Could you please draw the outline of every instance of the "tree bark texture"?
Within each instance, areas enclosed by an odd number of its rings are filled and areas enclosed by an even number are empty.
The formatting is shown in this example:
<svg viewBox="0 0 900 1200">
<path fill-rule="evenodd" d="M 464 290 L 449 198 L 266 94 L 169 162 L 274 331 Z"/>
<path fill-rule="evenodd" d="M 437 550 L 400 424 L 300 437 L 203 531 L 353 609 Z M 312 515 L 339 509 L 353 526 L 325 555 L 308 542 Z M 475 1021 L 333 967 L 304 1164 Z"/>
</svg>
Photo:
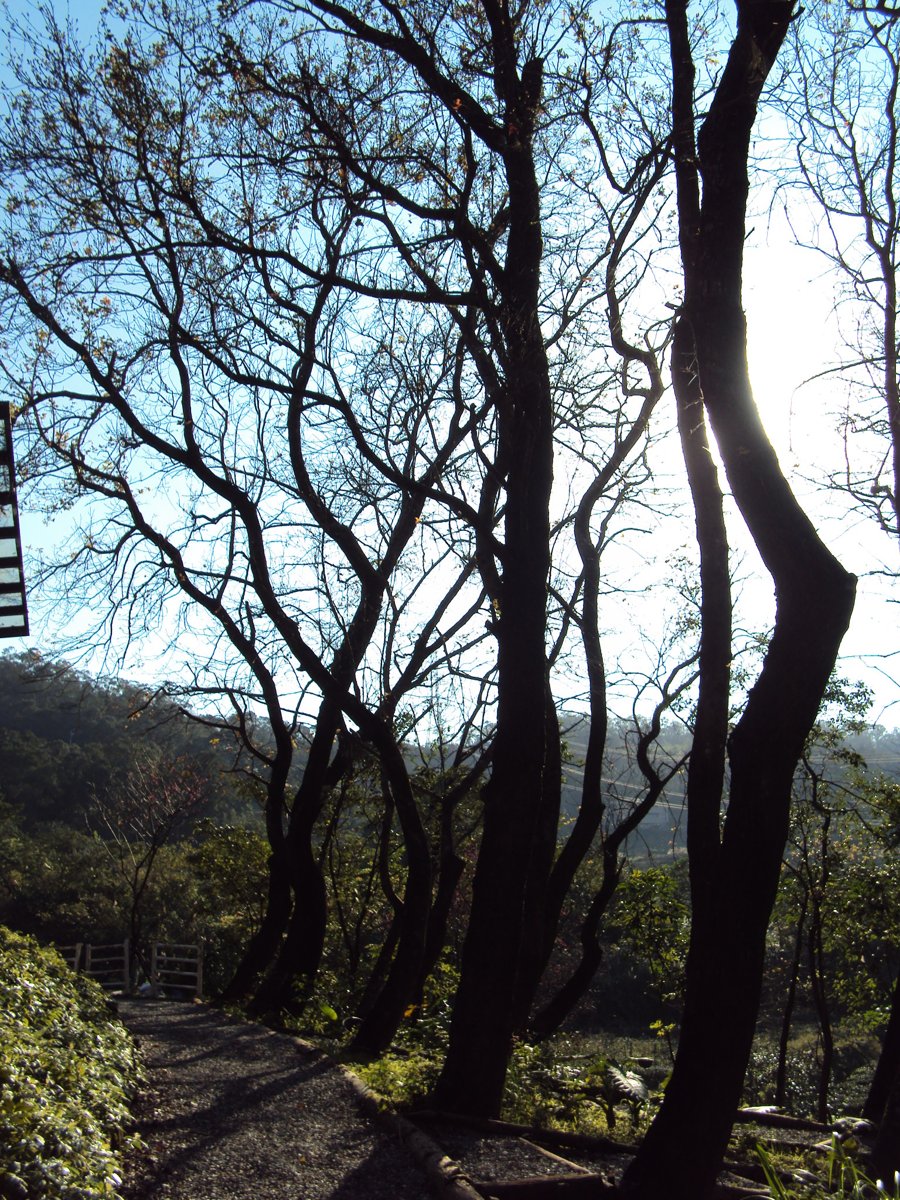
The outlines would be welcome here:
<svg viewBox="0 0 900 1200">
<path fill-rule="evenodd" d="M 871 1171 L 874 1176 L 885 1181 L 889 1193 L 894 1187 L 895 1172 L 900 1171 L 900 1070 L 896 1070 L 883 1111 L 879 1131 L 872 1154 Z"/>
<path fill-rule="evenodd" d="M 312 979 L 317 971 L 324 945 L 327 916 L 326 890 L 323 875 L 312 851 L 313 830 L 322 806 L 326 774 L 339 721 L 339 710 L 329 701 L 321 705 L 302 780 L 292 805 L 285 845 L 293 903 L 286 934 L 274 963 L 254 995 L 251 1011 L 257 1014 L 289 1008 L 294 1000 L 295 979 Z"/>
<path fill-rule="evenodd" d="M 266 834 L 271 853 L 268 864 L 268 886 L 265 912 L 260 928 L 251 940 L 231 979 L 223 990 L 220 999 L 222 1003 L 241 1003 L 252 993 L 257 981 L 272 963 L 289 920 L 292 906 L 289 862 L 284 842 L 284 806 L 285 788 L 293 756 L 293 747 L 287 728 L 278 720 L 277 708 L 269 707 L 276 715 L 272 722 L 276 748 L 267 783 L 265 811 Z"/>
<path fill-rule="evenodd" d="M 432 897 L 432 875 L 430 850 L 401 751 L 391 732 L 385 729 L 380 735 L 376 747 L 381 757 L 383 772 L 395 806 L 406 852 L 407 870 L 402 905 L 397 917 L 398 930 L 397 949 L 383 986 L 371 1008 L 363 1017 L 352 1042 L 354 1052 L 377 1055 L 386 1050 L 398 1028 L 408 1005 L 414 1001 L 423 963 Z"/>
</svg>

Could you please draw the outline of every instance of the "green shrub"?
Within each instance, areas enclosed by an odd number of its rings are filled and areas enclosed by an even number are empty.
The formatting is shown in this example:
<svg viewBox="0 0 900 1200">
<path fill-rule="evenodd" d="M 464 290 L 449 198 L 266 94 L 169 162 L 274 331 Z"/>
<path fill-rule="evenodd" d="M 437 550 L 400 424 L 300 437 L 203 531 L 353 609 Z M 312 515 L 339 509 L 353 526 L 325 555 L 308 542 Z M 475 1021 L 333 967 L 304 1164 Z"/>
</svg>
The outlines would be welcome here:
<svg viewBox="0 0 900 1200">
<path fill-rule="evenodd" d="M 423 1054 L 399 1055 L 388 1053 L 369 1063 L 353 1062 L 352 1068 L 372 1090 L 395 1106 L 401 1108 L 412 1108 L 421 1106 L 433 1090 L 440 1072 L 440 1061 L 434 1057 Z"/>
<path fill-rule="evenodd" d="M 115 1197 L 120 1182 L 118 1153 L 123 1143 L 122 1130 L 128 1116 L 128 1100 L 138 1080 L 134 1046 L 123 1027 L 111 1019 L 102 990 L 90 980 L 72 973 L 56 952 L 42 948 L 34 940 L 0 927 L 0 1194 L 32 1200 L 95 1200 Z"/>
</svg>

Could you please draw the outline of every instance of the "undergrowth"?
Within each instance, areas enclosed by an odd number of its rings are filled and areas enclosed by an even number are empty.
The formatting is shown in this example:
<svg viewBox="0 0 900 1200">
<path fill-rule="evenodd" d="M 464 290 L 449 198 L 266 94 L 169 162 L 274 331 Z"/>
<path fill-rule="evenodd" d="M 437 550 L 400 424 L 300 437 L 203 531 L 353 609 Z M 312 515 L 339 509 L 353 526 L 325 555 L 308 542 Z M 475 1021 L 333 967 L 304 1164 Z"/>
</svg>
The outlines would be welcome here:
<svg viewBox="0 0 900 1200">
<path fill-rule="evenodd" d="M 89 979 L 72 973 L 57 953 L 0 926 L 0 1195 L 20 1200 L 104 1200 L 117 1196 L 123 1128 L 128 1118 L 128 1104 L 139 1075 L 133 1044 L 121 1024 L 111 1019 L 102 989 Z"/>
<path fill-rule="evenodd" d="M 505 1120 L 550 1129 L 562 1129 L 634 1140 L 644 1132 L 658 1103 L 659 1093 L 651 1091 L 643 1077 L 626 1064 L 622 1065 L 600 1054 L 579 1054 L 564 1037 L 536 1046 L 520 1040 L 514 1044 L 507 1074 L 501 1117 Z M 444 1050 L 436 1045 L 434 1025 L 423 1028 L 407 1022 L 390 1050 L 374 1062 L 353 1062 L 353 1068 L 371 1089 L 395 1107 L 408 1110 L 426 1106 L 440 1072 Z"/>
<path fill-rule="evenodd" d="M 773 1200 L 814 1200 L 826 1196 L 831 1200 L 900 1200 L 900 1172 L 896 1173 L 892 1181 L 874 1180 L 865 1173 L 848 1149 L 834 1138 L 827 1162 L 825 1186 L 787 1183 L 777 1169 L 771 1156 L 762 1146 L 756 1146 L 756 1154 L 762 1166 Z"/>
</svg>

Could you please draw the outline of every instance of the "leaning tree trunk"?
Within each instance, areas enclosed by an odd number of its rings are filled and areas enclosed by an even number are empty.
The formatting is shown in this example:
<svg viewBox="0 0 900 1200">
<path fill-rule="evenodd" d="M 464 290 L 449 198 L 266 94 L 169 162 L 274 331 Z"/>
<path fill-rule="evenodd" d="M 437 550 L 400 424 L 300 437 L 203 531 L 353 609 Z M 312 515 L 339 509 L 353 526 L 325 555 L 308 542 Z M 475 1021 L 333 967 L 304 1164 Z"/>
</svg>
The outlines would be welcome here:
<svg viewBox="0 0 900 1200">
<path fill-rule="evenodd" d="M 241 1004 L 253 993 L 256 983 L 276 956 L 279 945 L 290 918 L 292 902 L 289 865 L 283 850 L 271 852 L 268 863 L 268 879 L 266 905 L 262 922 L 259 928 L 250 940 L 234 973 L 216 1000 L 222 1004 Z"/>
<path fill-rule="evenodd" d="M 593 847 L 604 816 L 602 773 L 608 726 L 606 673 L 602 649 L 600 601 L 602 541 L 596 541 L 591 526 L 595 507 L 648 429 L 651 416 L 666 389 L 657 356 L 649 347 L 630 344 L 623 333 L 618 287 L 618 270 L 635 221 L 658 184 L 665 168 L 663 155 L 641 184 L 629 217 L 615 239 L 606 272 L 608 317 L 613 348 L 625 364 L 639 364 L 649 379 L 640 411 L 633 423 L 622 431 L 609 455 L 581 497 L 573 521 L 573 534 L 582 566 L 582 610 L 579 624 L 586 669 L 589 704 L 589 732 L 584 761 L 582 787 L 577 818 L 553 865 L 547 888 L 540 936 L 533 939 L 529 982 L 522 989 L 523 995 L 533 997 L 553 954 L 564 904 L 578 869 Z M 587 918 L 582 930 L 583 957 L 571 981 L 543 1011 L 547 1019 L 544 1025 L 547 1035 L 566 1014 L 589 984 L 600 961 L 595 933 L 604 906 L 592 905 L 593 916 Z M 535 1032 L 535 1022 L 529 1023 L 529 1033 Z"/>
<path fill-rule="evenodd" d="M 738 0 L 737 33 L 709 111 L 694 145 L 693 68 L 687 22 L 687 0 L 668 0 L 666 7 L 673 66 L 673 122 L 685 296 L 673 350 L 673 376 L 681 407 L 700 401 L 710 419 L 731 490 L 776 588 L 775 628 L 761 672 L 727 745 L 731 776 L 726 816 L 720 837 L 720 766 L 726 742 L 706 734 L 688 780 L 688 830 L 692 895 L 692 928 L 686 975 L 686 997 L 678 1055 L 662 1107 L 623 1182 L 622 1195 L 648 1200 L 664 1194 L 672 1200 L 699 1200 L 711 1194 L 739 1102 L 753 1038 L 763 975 L 765 939 L 787 837 L 792 779 L 807 734 L 814 721 L 852 609 L 855 583 L 825 548 L 791 492 L 759 420 L 749 383 L 741 286 L 749 142 L 760 92 L 794 15 L 792 2 Z M 727 665 L 701 659 L 701 709 L 710 695 L 710 726 L 720 722 Z"/>
<path fill-rule="evenodd" d="M 261 926 L 249 943 L 233 975 L 219 997 L 221 1003 L 240 1004 L 251 994 L 257 982 L 273 961 L 291 914 L 292 898 L 289 860 L 285 845 L 283 821 L 285 788 L 293 757 L 293 749 L 290 737 L 282 722 L 276 718 L 271 722 L 277 750 L 270 768 L 265 805 L 265 822 L 269 848 L 267 903 Z"/>
<path fill-rule="evenodd" d="M 406 857 L 406 879 L 402 905 L 397 917 L 398 926 L 397 949 L 384 984 L 370 1008 L 363 1016 L 352 1041 L 353 1052 L 375 1056 L 386 1050 L 398 1029 L 406 1009 L 415 999 L 423 963 L 432 897 L 432 878 L 430 848 L 417 806 L 402 753 L 386 723 L 373 721 L 370 731 L 363 727 L 363 732 L 370 734 L 378 752 L 399 820 Z"/>
<path fill-rule="evenodd" d="M 870 1166 L 873 1177 L 886 1181 L 889 1195 L 893 1188 L 895 1195 L 894 1181 L 900 1169 L 900 1069 L 895 1074 L 883 1111 L 878 1135 L 873 1150 Z"/>
<path fill-rule="evenodd" d="M 594 896 L 580 928 L 581 957 L 574 971 L 547 1003 L 535 1013 L 528 1025 L 528 1036 L 536 1040 L 542 1040 L 554 1034 L 587 991 L 602 961 L 603 951 L 599 938 L 600 924 L 618 888 L 622 867 L 620 852 L 627 840 L 655 805 L 677 768 L 665 777 L 661 776 L 650 763 L 648 749 L 659 735 L 664 704 L 660 704 L 655 711 L 650 727 L 641 737 L 637 749 L 637 760 L 648 783 L 647 793 L 630 814 L 603 838 L 601 855 L 602 873 L 600 888 Z"/>
<path fill-rule="evenodd" d="M 269 973 L 254 996 L 253 1007 L 258 1013 L 292 1007 L 298 980 L 307 992 L 313 983 L 321 961 L 327 930 L 327 890 L 314 848 L 314 832 L 325 800 L 333 742 L 340 726 L 345 693 L 351 692 L 354 676 L 377 628 L 389 579 L 418 526 L 425 495 L 424 487 L 413 488 L 404 497 L 379 564 L 374 566 L 351 528 L 341 522 L 319 495 L 308 473 L 301 427 L 306 392 L 316 361 L 316 329 L 328 293 L 327 288 L 318 299 L 315 318 L 307 321 L 304 344 L 294 377 L 287 419 L 291 460 L 298 490 L 318 527 L 339 547 L 356 574 L 361 589 L 356 609 L 334 654 L 304 774 L 291 809 L 285 846 L 294 901 L 287 933 Z M 423 485 L 437 478 L 456 441 L 450 438 L 423 475 Z M 405 773 L 400 789 L 409 789 Z"/>
</svg>

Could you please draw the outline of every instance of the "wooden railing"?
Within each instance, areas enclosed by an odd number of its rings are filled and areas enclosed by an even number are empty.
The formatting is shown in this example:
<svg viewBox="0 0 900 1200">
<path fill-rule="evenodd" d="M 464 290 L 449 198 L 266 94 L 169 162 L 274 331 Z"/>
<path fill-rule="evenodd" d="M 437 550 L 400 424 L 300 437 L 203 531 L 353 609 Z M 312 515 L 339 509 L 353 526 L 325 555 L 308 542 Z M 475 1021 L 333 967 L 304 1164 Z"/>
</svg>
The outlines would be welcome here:
<svg viewBox="0 0 900 1200">
<path fill-rule="evenodd" d="M 90 944 L 85 944 L 84 953 L 83 972 L 98 982 L 104 989 L 128 991 L 130 987 L 130 969 L 129 942 L 127 938 L 121 943 L 95 946 Z"/>
<path fill-rule="evenodd" d="M 199 945 L 167 943 L 154 943 L 152 948 L 151 965 L 151 985 L 159 994 L 198 997 L 202 994 L 202 951 Z"/>
<path fill-rule="evenodd" d="M 202 946 L 192 944 L 155 942 L 151 947 L 150 977 L 145 986 L 151 995 L 179 998 L 202 996 L 203 978 Z M 71 969 L 81 971 L 97 981 L 106 990 L 128 992 L 132 990 L 129 943 L 126 939 L 120 943 L 101 945 L 78 943 L 55 947 Z"/>
</svg>

